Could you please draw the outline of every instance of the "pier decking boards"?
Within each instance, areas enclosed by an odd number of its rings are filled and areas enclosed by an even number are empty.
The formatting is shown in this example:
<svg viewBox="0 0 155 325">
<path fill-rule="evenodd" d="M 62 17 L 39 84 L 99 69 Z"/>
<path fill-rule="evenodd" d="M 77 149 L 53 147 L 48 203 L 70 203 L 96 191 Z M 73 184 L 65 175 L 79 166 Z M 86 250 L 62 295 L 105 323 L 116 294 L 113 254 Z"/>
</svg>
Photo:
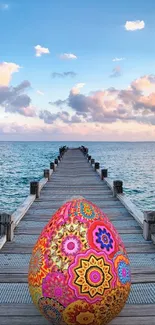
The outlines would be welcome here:
<svg viewBox="0 0 155 325">
<path fill-rule="evenodd" d="M 32 249 L 40 233 L 53 214 L 65 201 L 69 200 L 74 196 L 81 196 L 91 201 L 100 207 L 107 215 L 118 231 L 126 247 L 131 264 L 132 280 L 131 292 L 129 298 L 125 307 L 119 316 L 110 323 L 110 325 L 155 325 L 155 245 L 150 241 L 145 241 L 143 237 L 142 230 L 135 219 L 131 215 L 118 199 L 114 197 L 112 192 L 88 162 L 86 158 L 79 149 L 75 150 L 69 149 L 64 155 L 62 160 L 51 177 L 51 178 L 42 189 L 39 198 L 35 200 L 18 225 L 15 230 L 15 235 L 12 242 L 7 242 L 0 251 L 0 325 L 32 325 L 43 325 L 50 324 L 40 314 L 32 303 L 27 284 L 28 267 Z"/>
</svg>

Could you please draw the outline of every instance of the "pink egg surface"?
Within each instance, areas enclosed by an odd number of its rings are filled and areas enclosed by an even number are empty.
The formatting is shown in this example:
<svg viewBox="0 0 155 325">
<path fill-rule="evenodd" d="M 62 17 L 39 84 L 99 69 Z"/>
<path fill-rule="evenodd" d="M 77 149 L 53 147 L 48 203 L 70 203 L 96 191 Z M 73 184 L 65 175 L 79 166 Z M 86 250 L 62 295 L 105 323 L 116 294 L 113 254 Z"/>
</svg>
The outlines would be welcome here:
<svg viewBox="0 0 155 325">
<path fill-rule="evenodd" d="M 103 325 L 107 324 L 120 313 L 126 302 L 130 291 L 131 279 L 130 265 L 124 245 L 117 231 L 106 215 L 94 204 L 84 199 L 74 199 L 60 207 L 50 220 L 41 233 L 33 249 L 29 267 L 28 281 L 30 294 L 34 303 L 41 313 L 47 319 L 54 325 L 79 325 L 83 324 L 92 325 Z"/>
</svg>

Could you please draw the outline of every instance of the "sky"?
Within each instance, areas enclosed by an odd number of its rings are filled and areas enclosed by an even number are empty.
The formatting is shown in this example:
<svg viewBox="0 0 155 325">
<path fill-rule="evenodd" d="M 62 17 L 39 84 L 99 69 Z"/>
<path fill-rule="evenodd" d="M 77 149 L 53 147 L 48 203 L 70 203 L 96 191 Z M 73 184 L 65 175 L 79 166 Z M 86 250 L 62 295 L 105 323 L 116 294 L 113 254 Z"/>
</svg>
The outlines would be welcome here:
<svg viewBox="0 0 155 325">
<path fill-rule="evenodd" d="M 76 1 L 66 0 L 26 0 L 0 0 L 0 137 L 0 141 L 86 141 L 155 141 L 155 5 L 155 1 L 127 0 L 80 0 Z"/>
</svg>

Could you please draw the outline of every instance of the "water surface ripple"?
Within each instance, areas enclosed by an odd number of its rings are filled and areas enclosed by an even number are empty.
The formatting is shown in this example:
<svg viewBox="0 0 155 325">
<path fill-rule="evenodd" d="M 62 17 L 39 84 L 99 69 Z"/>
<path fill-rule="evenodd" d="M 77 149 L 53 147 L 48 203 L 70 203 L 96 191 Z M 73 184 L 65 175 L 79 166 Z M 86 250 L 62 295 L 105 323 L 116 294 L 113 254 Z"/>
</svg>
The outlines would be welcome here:
<svg viewBox="0 0 155 325">
<path fill-rule="evenodd" d="M 154 162 L 155 152 L 155 142 L 132 143 L 120 142 L 0 142 L 0 210 L 13 212 L 29 193 L 29 185 L 31 180 L 40 180 L 43 176 L 43 169 L 49 168 L 49 163 L 57 157 L 59 145 L 60 146 L 65 144 L 71 147 L 76 147 L 83 144 L 89 148 L 89 152 L 95 160 L 100 162 L 102 168 L 108 168 L 109 177 L 113 179 L 119 179 L 123 180 L 125 192 L 138 207 L 142 210 L 155 209 L 155 198 L 154 194 L 155 188 L 155 166 Z"/>
</svg>

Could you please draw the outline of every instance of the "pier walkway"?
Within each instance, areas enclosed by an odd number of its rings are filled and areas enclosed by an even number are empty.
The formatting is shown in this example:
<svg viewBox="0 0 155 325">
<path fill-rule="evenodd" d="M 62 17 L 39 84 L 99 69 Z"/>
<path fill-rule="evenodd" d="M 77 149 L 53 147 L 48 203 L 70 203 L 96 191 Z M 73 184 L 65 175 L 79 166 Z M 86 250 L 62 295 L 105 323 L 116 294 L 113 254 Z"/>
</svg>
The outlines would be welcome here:
<svg viewBox="0 0 155 325">
<path fill-rule="evenodd" d="M 80 150 L 69 149 L 64 155 L 62 159 L 48 181 L 42 189 L 40 193 L 40 197 L 35 200 L 23 217 L 14 231 L 14 236 L 12 242 L 6 242 L 0 251 L 0 325 L 45 325 L 50 324 L 40 314 L 32 303 L 27 284 L 28 267 L 32 249 L 40 233 L 53 214 L 66 200 L 70 200 L 74 195 L 82 196 L 100 207 L 107 215 L 118 231 L 126 247 L 131 264 L 132 280 L 131 292 L 129 298 L 125 307 L 119 316 L 110 323 L 110 325 L 155 325 L 155 245 L 150 241 L 145 241 L 143 237 L 143 231 L 137 222 L 117 197 L 114 197 L 112 192 L 105 181 L 101 179 L 99 175 L 94 169 Z"/>
</svg>

